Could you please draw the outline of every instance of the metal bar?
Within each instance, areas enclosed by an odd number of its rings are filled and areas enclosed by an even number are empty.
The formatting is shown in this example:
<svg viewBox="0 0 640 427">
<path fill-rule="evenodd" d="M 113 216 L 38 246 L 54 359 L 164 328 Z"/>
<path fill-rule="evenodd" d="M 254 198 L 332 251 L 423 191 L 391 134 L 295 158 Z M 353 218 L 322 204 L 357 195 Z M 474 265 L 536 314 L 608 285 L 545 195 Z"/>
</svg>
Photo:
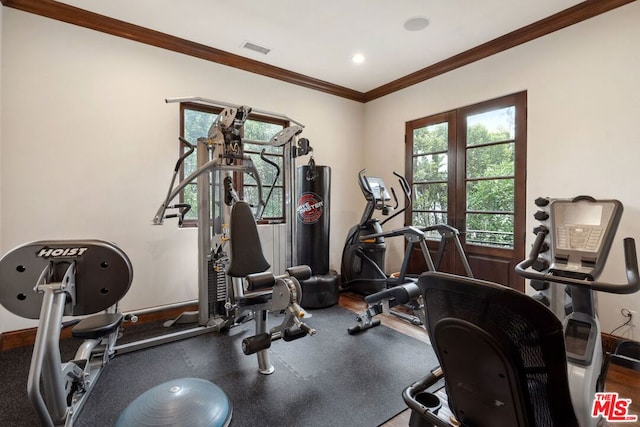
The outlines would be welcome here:
<svg viewBox="0 0 640 427">
<path fill-rule="evenodd" d="M 193 337 L 207 333 L 220 331 L 216 326 L 198 326 L 197 327 L 162 335 L 133 342 L 117 345 L 114 349 L 114 354 L 116 355 L 123 354 L 148 348 Z"/>
<path fill-rule="evenodd" d="M 206 104 L 212 106 L 237 108 L 241 107 L 241 105 L 200 97 L 191 96 L 187 97 L 166 98 L 165 103 L 178 103 L 189 102 Z M 251 113 L 254 113 L 280 119 L 286 120 L 296 124 L 304 128 L 303 124 L 283 114 L 252 108 Z"/>
<path fill-rule="evenodd" d="M 145 308 L 144 309 L 127 311 L 122 313 L 125 317 L 133 315 L 137 316 L 156 312 L 170 309 L 183 307 L 191 305 L 197 304 L 198 300 L 191 300 L 187 301 L 158 306 Z"/>
<path fill-rule="evenodd" d="M 429 271 L 436 271 L 431 257 L 428 248 L 424 239 L 421 239 L 419 242 L 428 270 Z"/>
<path fill-rule="evenodd" d="M 35 343 L 29 372 L 27 388 L 28 396 L 42 424 L 46 426 L 51 426 L 64 420 L 67 409 L 61 367 L 61 358 L 58 343 L 66 297 L 64 292 L 56 292 L 50 285 L 45 291 L 40 314 L 40 321 L 37 330 Z M 51 413 L 50 413 L 40 390 L 40 381 L 42 377 L 44 394 L 49 402 Z"/>
<path fill-rule="evenodd" d="M 220 164 L 220 158 L 215 158 L 198 167 L 194 172 L 178 184 L 176 188 L 169 192 L 167 198 L 158 210 L 153 220 L 154 224 L 162 224 L 164 217 L 164 213 L 172 200 L 179 195 L 180 191 L 188 185 L 195 179 L 201 176 L 203 173 L 215 170 L 236 171 L 245 173 L 256 171 L 255 166 L 229 165 Z M 260 194 L 262 186 L 258 185 Z"/>
<path fill-rule="evenodd" d="M 74 360 L 87 360 L 87 363 L 89 363 L 91 359 L 91 355 L 93 351 L 100 342 L 100 339 L 85 339 L 82 343 L 78 348 L 74 357 Z"/>
<path fill-rule="evenodd" d="M 284 196 L 285 202 L 286 240 L 285 249 L 285 268 L 298 264 L 297 254 L 294 248 L 297 247 L 297 231 L 298 223 L 296 215 L 298 189 L 297 189 L 296 168 L 295 145 L 293 143 L 284 145 L 284 152 L 283 167 L 289 170 L 284 175 L 285 183 L 284 181 L 285 192 Z"/>
<path fill-rule="evenodd" d="M 474 277 L 470 266 L 462 245 L 457 235 L 453 235 L 455 236 L 451 237 L 454 241 L 455 246 L 466 273 L 468 277 L 472 278 Z"/>
<path fill-rule="evenodd" d="M 406 274 L 414 243 L 413 241 L 408 240 L 408 244 L 407 245 L 401 266 L 399 277 L 398 276 L 399 283 L 404 283 L 406 278 Z"/>
<path fill-rule="evenodd" d="M 210 202 L 211 182 L 211 167 L 207 167 L 211 162 L 209 159 L 209 152 L 205 137 L 198 140 L 197 160 L 198 168 L 191 176 L 200 171 L 197 178 L 197 184 L 198 218 L 197 222 L 198 228 L 198 277 L 199 323 L 202 327 L 207 324 L 209 318 L 208 293 L 208 258 L 211 246 L 211 230 L 210 226 L 211 208 Z M 213 159 L 213 165 L 217 166 L 217 159 Z"/>
<path fill-rule="evenodd" d="M 268 375 L 274 372 L 274 366 L 271 364 L 268 349 L 264 349 L 256 352 L 259 368 L 259 372 L 264 375 Z M 256 336 L 266 333 L 266 325 L 268 313 L 267 310 L 258 310 L 255 312 L 256 332 Z"/>
<path fill-rule="evenodd" d="M 264 141 L 249 139 L 242 138 L 241 141 L 244 144 L 250 144 L 264 146 L 274 146 L 268 142 L 270 141 Z"/>
</svg>

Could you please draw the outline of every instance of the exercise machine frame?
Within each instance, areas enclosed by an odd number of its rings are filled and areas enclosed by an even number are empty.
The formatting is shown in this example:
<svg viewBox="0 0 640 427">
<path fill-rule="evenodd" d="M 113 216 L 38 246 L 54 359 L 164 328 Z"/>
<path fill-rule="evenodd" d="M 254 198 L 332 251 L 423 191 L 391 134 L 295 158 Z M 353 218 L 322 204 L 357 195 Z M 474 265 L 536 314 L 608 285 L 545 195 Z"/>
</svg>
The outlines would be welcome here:
<svg viewBox="0 0 640 427">
<path fill-rule="evenodd" d="M 364 300 L 368 308 L 363 312 L 356 315 L 356 325 L 347 329 L 350 335 L 381 325 L 381 321 L 373 317 L 380 314 L 390 314 L 416 325 L 423 325 L 425 321 L 423 310 L 424 306 L 418 286 L 416 285 L 417 277 L 410 277 L 407 273 L 410 257 L 416 244 L 420 246 L 428 271 L 438 271 L 448 242 L 453 240 L 454 246 L 467 277 L 474 277 L 459 237 L 459 231 L 455 228 L 446 224 L 439 224 L 431 226 L 422 227 L 416 226 L 409 226 L 385 232 L 362 236 L 360 240 L 403 236 L 407 241 L 404 257 L 399 274 L 386 278 L 387 289 L 365 296 Z M 428 233 L 434 231 L 441 235 L 435 261 L 432 258 L 426 242 Z M 401 305 L 408 305 L 413 306 L 414 315 L 392 308 Z M 363 255 L 364 260 L 375 265 L 374 261 Z M 380 274 L 384 274 L 380 269 Z"/>
<path fill-rule="evenodd" d="M 128 292 L 133 276 L 132 266 L 126 254 L 112 243 L 96 240 L 34 241 L 13 249 L 0 260 L 0 303 L 11 312 L 22 317 L 39 320 L 27 383 L 28 397 L 42 425 L 47 426 L 72 426 L 103 370 L 114 355 L 115 344 L 124 315 L 117 310 L 118 301 Z M 73 326 L 72 336 L 83 340 L 73 359 L 63 363 L 59 345 L 61 329 Z M 85 317 L 63 322 L 64 315 Z"/>
<path fill-rule="evenodd" d="M 191 97 L 170 99 L 166 102 L 198 102 L 224 107 L 210 128 L 207 137 L 198 138 L 197 169 L 177 184 L 175 182 L 182 163 L 196 148 L 181 137 L 187 150 L 177 161 L 167 195 L 152 219 L 155 225 L 162 225 L 165 219 L 177 217 L 180 224 L 189 207 L 182 204 L 170 204 L 184 188 L 196 179 L 197 184 L 198 222 L 198 312 L 184 312 L 179 318 L 166 323 L 198 323 L 198 327 L 119 347 L 118 351 L 131 351 L 157 344 L 213 331 L 221 331 L 254 318 L 242 314 L 247 311 L 256 313 L 256 335 L 262 336 L 264 328 L 260 317 L 270 310 L 286 310 L 273 301 L 265 303 L 263 298 L 252 307 L 247 307 L 247 301 L 254 301 L 243 294 L 247 281 L 242 278 L 232 278 L 226 274 L 231 260 L 228 252 L 229 236 L 229 225 L 232 207 L 238 201 L 232 182 L 231 173 L 249 174 L 257 183 L 258 202 L 253 207 L 255 217 L 259 217 L 267 204 L 262 198 L 263 188 L 257 169 L 249 156 L 243 155 L 242 144 L 248 143 L 283 147 L 285 166 L 289 171 L 285 174 L 285 187 L 289 193 L 286 198 L 295 193 L 295 158 L 309 153 L 311 149 L 308 139 L 298 137 L 304 128 L 301 124 L 285 116 L 203 98 Z M 254 112 L 288 120 L 297 124 L 285 128 L 272 137 L 269 142 L 248 140 L 241 137 L 244 123 Z M 285 316 L 281 326 L 272 328 L 272 338 L 277 339 L 281 330 L 287 329 L 292 322 L 299 326 L 299 312 L 293 304 L 300 302 L 290 298 L 295 320 Z M 295 235 L 294 206 L 290 201 L 287 206 L 287 240 L 293 243 Z M 294 261 L 293 244 L 286 246 L 286 265 L 292 265 Z M 259 353 L 258 358 L 260 373 L 270 373 L 262 357 Z M 276 285 L 285 278 L 281 276 L 271 282 Z M 178 209 L 178 214 L 166 212 L 170 209 Z M 291 293 L 291 288 L 283 288 L 285 292 Z M 313 331 L 310 327 L 307 332 L 311 335 Z M 270 195 L 275 182 L 271 186 Z"/>
</svg>

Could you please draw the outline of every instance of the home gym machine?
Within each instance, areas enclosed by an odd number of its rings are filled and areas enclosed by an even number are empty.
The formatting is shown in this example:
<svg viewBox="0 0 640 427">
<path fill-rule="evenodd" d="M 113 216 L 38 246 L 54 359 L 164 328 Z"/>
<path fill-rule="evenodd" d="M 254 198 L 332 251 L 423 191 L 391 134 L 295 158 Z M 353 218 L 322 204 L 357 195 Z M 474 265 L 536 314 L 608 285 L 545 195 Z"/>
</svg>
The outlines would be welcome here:
<svg viewBox="0 0 640 427">
<path fill-rule="evenodd" d="M 372 216 L 375 210 L 380 210 L 383 215 L 387 215 L 400 206 L 394 188 L 390 189 L 394 199 L 394 206 L 386 205 L 391 199 L 384 183 L 380 178 L 366 176 L 366 170 L 360 170 L 358 182 L 367 202 L 367 206 L 359 223 L 350 230 L 343 253 L 343 288 L 368 293 L 364 299 L 367 304 L 367 309 L 356 316 L 357 324 L 347 330 L 351 335 L 379 325 L 381 321 L 373 317 L 386 312 L 416 325 L 422 325 L 424 321 L 420 292 L 415 284 L 417 277 L 408 274 L 409 262 L 415 245 L 419 245 L 429 272 L 438 270 L 448 242 L 452 240 L 467 277 L 473 277 L 467 258 L 459 238 L 458 230 L 446 224 L 439 224 L 425 227 L 409 226 L 384 232 L 381 225 L 405 211 L 411 205 L 411 191 L 406 179 L 396 172 L 393 173 L 398 178 L 404 195 L 405 203 L 404 207 L 382 222 Z M 398 273 L 388 276 L 383 272 L 386 247 L 385 239 L 392 237 L 404 237 L 407 242 L 401 267 Z M 428 234 L 436 232 L 440 237 L 435 262 L 432 258 L 426 243 Z M 413 314 L 393 308 L 401 305 L 413 310 Z M 378 289 L 375 293 L 365 292 Z"/>
<path fill-rule="evenodd" d="M 61 241 L 39 241 L 23 245 L 7 253 L 0 261 L 0 302 L 9 312 L 28 319 L 39 319 L 30 367 L 27 388 L 28 396 L 42 425 L 47 426 L 72 426 L 88 396 L 113 354 L 116 340 L 124 315 L 117 310 L 117 304 L 128 291 L 133 277 L 132 265 L 126 254 L 114 244 L 97 240 L 65 240 Z M 59 341 L 62 328 L 73 326 L 71 336 L 84 340 L 72 360 L 62 364 Z M 75 316 L 74 320 L 63 322 L 63 316 Z M 81 319 L 77 316 L 87 316 Z"/>
<path fill-rule="evenodd" d="M 597 281 L 607 259 L 622 212 L 622 204 L 615 200 L 598 200 L 583 196 L 574 199 L 549 199 L 545 228 L 538 229 L 535 242 L 527 259 L 516 265 L 516 273 L 526 278 L 557 286 L 571 286 L 572 312 L 561 322 L 554 312 L 533 298 L 502 285 L 441 273 L 426 273 L 419 278 L 418 285 L 425 301 L 429 336 L 441 366 L 403 391 L 403 398 L 412 410 L 412 426 L 448 426 L 457 425 L 492 426 L 499 425 L 522 426 L 536 425 L 553 426 L 597 426 L 600 420 L 591 414 L 597 391 L 601 391 L 602 345 L 594 291 L 618 294 L 631 294 L 640 290 L 640 280 L 634 239 L 624 238 L 624 256 L 627 284 L 614 284 Z M 550 263 L 547 269 L 533 269 L 543 253 Z M 438 382 L 444 378 L 444 388 Z"/>
<path fill-rule="evenodd" d="M 167 195 L 153 218 L 153 224 L 160 225 L 168 218 L 177 218 L 180 223 L 189 206 L 171 203 L 190 182 L 197 181 L 198 221 L 198 312 L 187 312 L 174 322 L 181 323 L 197 321 L 200 327 L 192 331 L 173 333 L 161 340 L 184 335 L 190 336 L 211 331 L 222 331 L 251 319 L 256 319 L 256 335 L 243 340 L 243 351 L 247 354 L 257 353 L 260 373 L 269 374 L 274 370 L 269 361 L 267 350 L 272 340 L 280 339 L 291 340 L 314 334 L 315 330 L 309 327 L 301 320 L 305 312 L 300 308 L 301 292 L 299 281 L 311 276 L 307 266 L 291 267 L 284 275 L 276 276 L 266 271 L 271 267 L 263 257 L 255 219 L 260 216 L 266 204 L 262 197 L 262 186 L 259 174 L 250 157 L 243 153 L 243 142 L 284 147 L 286 165 L 290 169 L 285 175 L 285 187 L 290 191 L 296 187 L 293 182 L 295 157 L 309 153 L 309 141 L 298 136 L 304 128 L 298 124 L 285 128 L 272 137 L 269 142 L 247 140 L 242 137 L 244 123 L 252 113 L 290 119 L 280 115 L 200 98 L 179 98 L 167 102 L 199 102 L 225 107 L 210 127 L 207 137 L 198 138 L 197 148 L 182 138 L 187 150 L 177 162 Z M 239 200 L 233 186 L 233 173 L 249 174 L 257 184 L 257 200 L 252 204 Z M 175 183 L 180 166 L 193 151 L 197 151 L 197 169 L 179 183 Z M 285 312 L 282 323 L 266 331 L 267 312 Z M 289 212 L 288 241 L 293 242 L 293 214 Z M 293 244 L 287 247 L 287 265 L 291 265 Z"/>
</svg>

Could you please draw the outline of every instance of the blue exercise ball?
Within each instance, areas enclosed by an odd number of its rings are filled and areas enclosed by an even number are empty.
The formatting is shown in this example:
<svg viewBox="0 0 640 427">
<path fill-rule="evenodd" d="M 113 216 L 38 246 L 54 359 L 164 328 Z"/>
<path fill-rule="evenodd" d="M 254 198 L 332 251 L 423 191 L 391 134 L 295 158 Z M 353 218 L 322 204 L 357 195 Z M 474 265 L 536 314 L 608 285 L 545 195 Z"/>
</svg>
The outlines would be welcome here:
<svg viewBox="0 0 640 427">
<path fill-rule="evenodd" d="M 195 378 L 182 378 L 169 381 L 152 388 L 136 398 L 121 414 L 116 423 L 116 427 L 170 426 L 207 427 L 225 427 L 230 424 L 232 413 L 232 407 L 224 391 L 214 384 L 206 380 Z"/>
</svg>

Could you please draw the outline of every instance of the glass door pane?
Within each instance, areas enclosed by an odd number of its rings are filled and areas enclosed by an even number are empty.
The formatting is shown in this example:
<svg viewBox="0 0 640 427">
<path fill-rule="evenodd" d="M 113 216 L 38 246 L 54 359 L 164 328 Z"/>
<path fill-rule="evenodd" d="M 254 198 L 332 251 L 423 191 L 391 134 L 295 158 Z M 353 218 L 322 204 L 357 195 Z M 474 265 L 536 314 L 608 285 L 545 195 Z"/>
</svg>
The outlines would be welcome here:
<svg viewBox="0 0 640 427">
<path fill-rule="evenodd" d="M 413 147 L 412 164 L 413 168 L 412 187 L 412 224 L 418 226 L 429 226 L 447 222 L 449 173 L 449 157 L 448 153 L 449 141 L 449 126 L 448 121 L 417 128 L 413 130 Z M 436 231 L 428 233 L 428 237 L 440 238 Z"/>
<path fill-rule="evenodd" d="M 465 217 L 466 229 L 466 243 L 483 246 L 492 246 L 512 249 L 514 244 L 515 164 L 515 106 L 496 109 L 466 116 L 466 169 L 465 173 L 466 207 Z"/>
</svg>

